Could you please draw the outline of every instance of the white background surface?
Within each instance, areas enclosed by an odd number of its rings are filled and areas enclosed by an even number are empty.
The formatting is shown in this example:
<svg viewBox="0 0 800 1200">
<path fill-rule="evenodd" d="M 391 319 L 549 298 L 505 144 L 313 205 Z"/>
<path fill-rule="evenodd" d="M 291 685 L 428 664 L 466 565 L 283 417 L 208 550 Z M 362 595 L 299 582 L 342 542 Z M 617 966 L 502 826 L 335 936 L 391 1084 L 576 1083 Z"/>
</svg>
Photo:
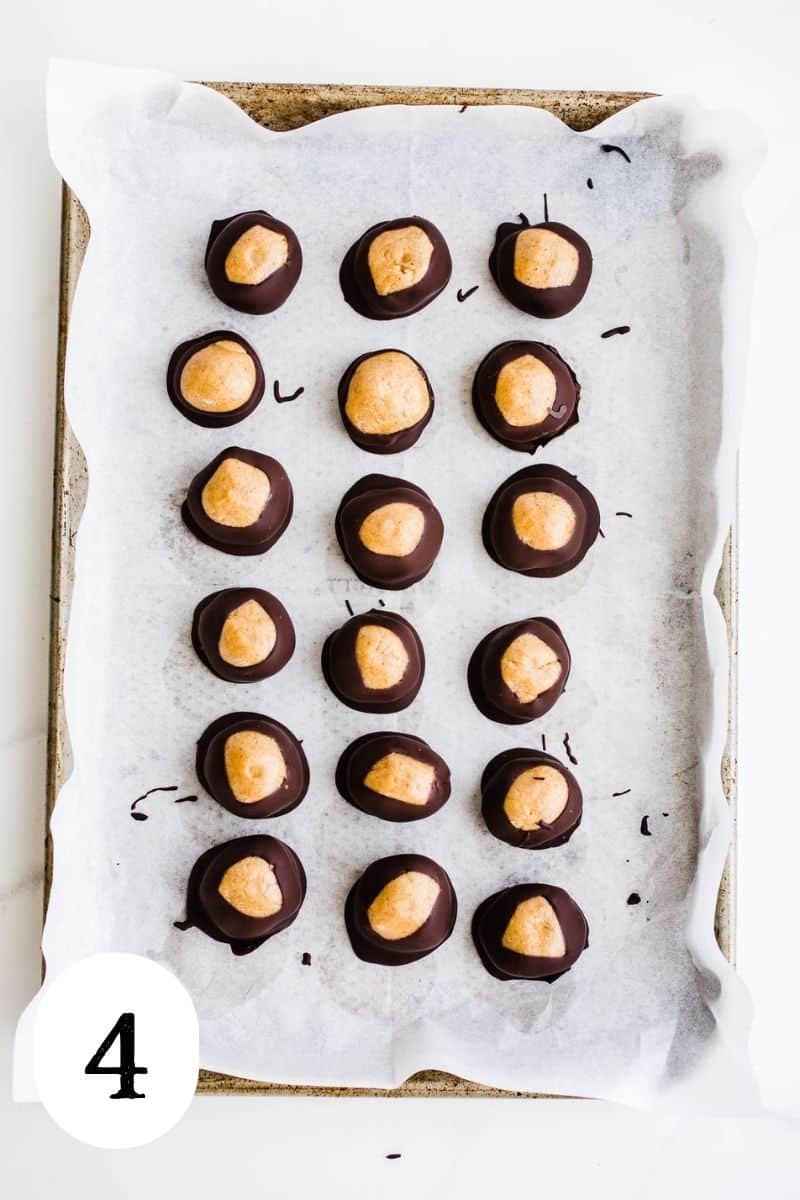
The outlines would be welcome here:
<svg viewBox="0 0 800 1200">
<path fill-rule="evenodd" d="M 140 0 L 136 5 L 29 0 L 5 14 L 0 52 L 0 258 L 1 504 L 4 556 L 0 746 L 4 820 L 0 840 L 0 1181 L 13 1197 L 168 1194 L 175 1186 L 208 1197 L 249 1187 L 265 1197 L 396 1194 L 522 1197 L 536 1192 L 615 1197 L 794 1197 L 800 1188 L 800 1126 L 786 1115 L 750 1120 L 644 1115 L 594 1103 L 201 1100 L 167 1139 L 139 1151 L 107 1153 L 80 1146 L 55 1129 L 39 1107 L 11 1108 L 8 1093 L 11 1039 L 16 1016 L 37 985 L 41 895 L 52 436 L 60 192 L 45 141 L 43 79 L 49 53 L 169 69 L 185 77 L 609 88 L 693 92 L 711 105 L 740 107 L 758 120 L 770 139 L 769 158 L 748 206 L 761 246 L 742 463 L 742 587 L 739 962 L 756 1004 L 753 1055 L 769 1109 L 800 1116 L 800 1024 L 797 1020 L 798 963 L 794 895 L 800 827 L 793 762 L 798 661 L 794 484 L 800 419 L 793 373 L 800 271 L 800 181 L 793 87 L 800 47 L 800 12 L 795 1 L 631 0 L 600 5 L 590 0 L 545 9 L 532 3 L 365 3 L 291 3 Z M 782 716 L 766 716 L 763 695 L 786 698 Z"/>
</svg>

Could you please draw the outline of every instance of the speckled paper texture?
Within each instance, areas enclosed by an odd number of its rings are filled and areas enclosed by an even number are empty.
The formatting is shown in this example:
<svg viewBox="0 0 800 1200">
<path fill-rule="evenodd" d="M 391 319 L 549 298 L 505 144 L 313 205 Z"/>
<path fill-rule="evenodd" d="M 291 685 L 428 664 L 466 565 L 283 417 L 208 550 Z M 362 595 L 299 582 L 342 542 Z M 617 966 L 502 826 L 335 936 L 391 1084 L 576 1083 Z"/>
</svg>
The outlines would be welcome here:
<svg viewBox="0 0 800 1200">
<path fill-rule="evenodd" d="M 584 135 L 545 113 L 525 108 L 382 108 L 344 114 L 284 135 L 264 131 L 218 94 L 159 75 L 57 64 L 50 77 L 49 116 L 53 159 L 88 211 L 93 231 L 72 314 L 65 391 L 69 418 L 89 462 L 89 497 L 79 534 L 65 688 L 75 766 L 52 817 L 56 864 L 44 944 L 50 976 L 94 950 L 133 950 L 167 964 L 187 986 L 200 1014 L 203 1067 L 274 1082 L 393 1087 L 420 1068 L 439 1068 L 498 1087 L 643 1100 L 714 1065 L 715 1085 L 745 1089 L 746 999 L 713 940 L 713 906 L 730 830 L 718 775 L 725 728 L 727 648 L 712 588 L 732 510 L 750 250 L 738 203 L 751 156 L 739 149 L 733 124 L 687 104 L 645 100 Z M 534 457 L 573 471 L 598 499 L 604 533 L 578 568 L 557 580 L 524 579 L 492 564 L 480 541 L 480 516 L 499 482 L 532 460 L 496 444 L 478 424 L 469 401 L 473 372 L 492 345 L 516 337 L 555 345 L 581 382 L 580 423 Z M 212 844 L 259 831 L 281 836 L 300 854 L 310 878 L 306 903 L 292 927 L 244 959 L 195 931 L 179 932 L 190 865 Z M 454 936 L 430 958 L 397 970 L 361 963 L 351 952 L 341 916 L 346 892 L 370 860 L 406 850 L 431 855 L 449 871 L 460 901 Z M 409 479 L 429 492 L 445 518 L 445 545 L 430 576 L 407 592 L 382 594 L 358 582 L 341 557 L 332 527 L 340 496 L 361 476 L 377 470 Z M 242 708 L 276 717 L 302 738 L 313 776 L 307 798 L 295 812 L 268 822 L 242 821 L 201 791 L 193 771 L 194 743 L 212 718 Z M 589 916 L 591 947 L 557 984 L 494 981 L 481 968 L 468 932 L 476 903 L 499 887 L 532 879 L 565 886 Z M 190 478 L 220 450 L 238 444 L 280 459 L 295 485 L 295 518 L 277 545 L 262 558 L 236 559 L 203 546 L 184 530 L 178 510 Z M 366 321 L 343 302 L 337 268 L 349 244 L 373 222 L 414 212 L 433 220 L 445 234 L 455 263 L 450 287 L 423 312 L 391 324 Z M 479 817 L 478 779 L 487 760 L 509 746 L 542 746 L 566 761 L 566 737 L 585 799 L 584 823 L 566 846 L 533 854 L 492 839 Z M 326 634 L 380 600 L 412 621 L 424 641 L 429 669 L 417 701 L 394 717 L 353 713 L 327 692 L 318 663 Z M 531 615 L 556 619 L 572 649 L 573 669 L 565 695 L 541 721 L 515 728 L 492 724 L 471 704 L 465 666 L 480 637 L 499 624 Z M 575 227 L 592 245 L 595 272 L 583 303 L 560 321 L 541 322 L 513 309 L 497 292 L 486 266 L 496 224 L 521 212 L 539 221 L 546 192 L 551 218 Z M 451 764 L 454 793 L 440 814 L 409 826 L 384 824 L 345 805 L 332 782 L 337 756 L 356 735 L 389 728 L 420 734 Z M 297 653 L 281 675 L 251 687 L 217 681 L 195 657 L 188 637 L 193 607 L 210 590 L 248 584 L 268 588 L 286 604 L 298 633 Z M 304 274 L 288 302 L 274 315 L 251 318 L 223 307 L 207 287 L 202 256 L 212 219 L 263 207 L 293 226 L 304 248 Z M 354 447 L 340 423 L 335 386 L 352 358 L 387 346 L 407 350 L 425 366 L 437 395 L 434 419 L 411 451 L 381 460 Z M 239 331 L 259 350 L 268 382 L 266 399 L 248 421 L 227 430 L 201 430 L 170 406 L 163 381 L 173 346 L 214 328 Z M 148 821 L 132 821 L 130 803 L 149 788 L 174 785 L 138 804 Z M 285 406 L 271 400 L 272 381 L 303 395 Z M 456 290 L 479 287 L 462 305 Z M 601 147 L 621 144 L 631 160 Z M 620 324 L 631 333 L 601 338 Z"/>
</svg>

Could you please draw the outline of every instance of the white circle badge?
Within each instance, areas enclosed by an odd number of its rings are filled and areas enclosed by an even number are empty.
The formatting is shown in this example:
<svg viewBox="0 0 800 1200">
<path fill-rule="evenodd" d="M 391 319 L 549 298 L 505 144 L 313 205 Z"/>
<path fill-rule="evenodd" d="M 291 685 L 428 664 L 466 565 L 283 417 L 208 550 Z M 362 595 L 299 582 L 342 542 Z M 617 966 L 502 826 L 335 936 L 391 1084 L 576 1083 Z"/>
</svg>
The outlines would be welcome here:
<svg viewBox="0 0 800 1200">
<path fill-rule="evenodd" d="M 153 1141 L 173 1127 L 186 1111 L 195 1092 L 199 1069 L 199 1031 L 196 1013 L 189 994 L 175 976 L 157 963 L 135 954 L 98 954 L 75 963 L 45 987 L 36 1015 L 34 1033 L 34 1074 L 40 1100 L 54 1121 L 76 1139 L 98 1147 L 114 1149 L 138 1146 Z"/>
</svg>

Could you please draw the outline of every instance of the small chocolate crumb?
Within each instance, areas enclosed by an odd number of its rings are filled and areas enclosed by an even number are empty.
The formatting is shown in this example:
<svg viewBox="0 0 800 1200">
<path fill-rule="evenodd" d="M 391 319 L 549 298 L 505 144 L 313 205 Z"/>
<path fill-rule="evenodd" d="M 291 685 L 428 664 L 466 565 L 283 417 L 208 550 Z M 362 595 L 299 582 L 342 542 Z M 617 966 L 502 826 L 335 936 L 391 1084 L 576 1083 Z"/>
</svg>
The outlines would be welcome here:
<svg viewBox="0 0 800 1200">
<path fill-rule="evenodd" d="M 378 598 L 378 603 L 380 607 L 385 608 L 385 603 L 382 598 Z"/>
<path fill-rule="evenodd" d="M 610 144 L 601 144 L 601 150 L 606 153 L 614 152 L 619 154 L 629 163 L 632 161 L 624 149 L 616 145 Z"/>
<path fill-rule="evenodd" d="M 620 797 L 626 795 L 630 793 L 632 789 L 628 788 L 627 790 L 612 793 L 612 797 L 617 798 L 615 797 Z"/>
<path fill-rule="evenodd" d="M 345 605 L 350 616 L 354 616 L 354 611 L 348 599 L 345 600 Z"/>
<path fill-rule="evenodd" d="M 641 899 L 640 895 L 636 892 L 632 892 L 627 899 L 627 905 L 636 905 L 640 903 Z"/>
<path fill-rule="evenodd" d="M 194 802 L 198 801 L 198 796 L 193 794 L 192 794 L 177 798 L 173 801 L 177 804 L 188 802 Z"/>
<path fill-rule="evenodd" d="M 641 819 L 640 832 L 643 836 L 651 836 L 651 831 L 648 826 L 648 822 L 649 818 L 647 814 Z"/>
<path fill-rule="evenodd" d="M 303 966 L 310 966 L 312 963 L 312 958 L 310 952 L 303 952 L 301 960 Z"/>
<path fill-rule="evenodd" d="M 145 821 L 148 819 L 148 815 L 142 812 L 133 812 L 133 810 L 130 814 L 132 818 L 137 821 Z"/>
<path fill-rule="evenodd" d="M 606 339 L 616 335 L 624 335 L 630 332 L 631 327 L 627 325 L 623 325 L 611 328 L 601 333 L 601 339 Z"/>
<path fill-rule="evenodd" d="M 569 739 L 569 734 L 568 732 L 564 734 L 563 743 L 565 751 L 569 760 L 573 765 L 577 765 L 578 761 L 572 750 Z"/>
<path fill-rule="evenodd" d="M 664 811 L 666 812 L 662 812 L 662 816 L 666 818 L 667 817 L 669 817 L 669 812 L 668 812 Z"/>
<path fill-rule="evenodd" d="M 459 107 L 458 111 L 460 114 L 465 112 L 469 106 L 466 102 Z"/>
<path fill-rule="evenodd" d="M 543 752 L 546 752 L 546 737 L 544 733 L 542 733 L 541 736 L 541 740 L 542 748 Z"/>
<path fill-rule="evenodd" d="M 586 184 L 589 189 L 593 189 L 594 186 L 591 178 L 587 178 L 586 183 Z"/>
<path fill-rule="evenodd" d="M 278 404 L 287 403 L 295 400 L 305 392 L 305 387 L 299 387 L 294 393 L 287 395 L 282 395 L 280 391 L 280 385 L 278 379 L 273 382 L 273 395 L 275 400 Z"/>
<path fill-rule="evenodd" d="M 399 1153 L 395 1152 L 396 1153 L 390 1153 L 385 1155 L 385 1158 L 389 1160 L 393 1160 L 401 1158 L 403 1156 Z"/>
<path fill-rule="evenodd" d="M 633 514 L 629 512 L 625 511 L 617 511 L 615 514 L 616 516 L 632 518 Z"/>
<path fill-rule="evenodd" d="M 462 303 L 474 294 L 478 289 L 480 285 L 474 285 L 465 291 L 459 288 L 457 291 L 457 299 L 459 303 Z"/>
</svg>

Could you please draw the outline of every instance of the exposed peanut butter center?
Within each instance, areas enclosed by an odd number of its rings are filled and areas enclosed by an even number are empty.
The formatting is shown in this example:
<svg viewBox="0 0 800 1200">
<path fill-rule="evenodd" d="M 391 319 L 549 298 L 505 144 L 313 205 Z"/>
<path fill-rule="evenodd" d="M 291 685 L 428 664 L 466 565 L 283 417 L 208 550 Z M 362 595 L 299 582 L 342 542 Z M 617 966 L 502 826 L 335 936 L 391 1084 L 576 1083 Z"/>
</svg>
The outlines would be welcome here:
<svg viewBox="0 0 800 1200">
<path fill-rule="evenodd" d="M 434 784 L 435 772 L 433 767 L 402 753 L 392 752 L 380 759 L 371 767 L 364 780 L 364 785 L 371 790 L 389 798 L 411 805 L 424 806 L 428 801 Z"/>
<path fill-rule="evenodd" d="M 267 918 L 279 912 L 283 904 L 283 896 L 272 865 L 262 858 L 255 856 L 248 856 L 231 865 L 225 872 L 218 887 L 218 892 L 231 906 L 244 915 L 259 919 Z"/>
<path fill-rule="evenodd" d="M 555 402 L 557 390 L 556 378 L 550 368 L 532 354 L 524 354 L 504 365 L 499 372 L 495 388 L 495 402 L 507 424 L 516 427 L 526 427 L 540 424 L 546 419 Z"/>
<path fill-rule="evenodd" d="M 434 248 L 433 244 L 424 230 L 417 226 L 412 225 L 401 228 L 386 230 L 373 238 L 368 249 L 367 265 L 378 295 L 385 296 L 412 287 L 423 279 L 428 270 Z"/>
<path fill-rule="evenodd" d="M 412 553 L 419 544 L 424 531 L 425 521 L 423 512 L 415 505 L 403 502 L 393 502 L 375 509 L 365 518 L 360 527 L 358 536 L 363 545 L 372 553 L 394 557 L 403 557 Z"/>
<path fill-rule="evenodd" d="M 257 730 L 243 730 L 230 735 L 226 740 L 224 748 L 224 767 L 229 786 L 236 800 L 244 804 L 254 803 L 272 795 L 279 789 L 286 779 L 286 764 L 277 742 L 271 737 Z"/>
<path fill-rule="evenodd" d="M 560 662 L 552 648 L 535 634 L 524 633 L 513 640 L 503 653 L 500 663 L 500 673 L 505 684 L 523 704 L 530 703 L 554 685 L 561 676 L 562 670 Z"/>
<path fill-rule="evenodd" d="M 232 284 L 258 285 L 287 262 L 289 250 L 286 236 L 256 223 L 248 229 L 234 242 L 226 257 L 224 267 L 225 275 Z"/>
<path fill-rule="evenodd" d="M 430 398 L 425 378 L 416 363 L 407 355 L 398 351 L 388 351 L 368 357 L 356 368 L 349 385 L 344 411 L 351 424 L 361 432 L 368 435 L 389 435 L 412 427 L 424 418 L 430 406 Z"/>
<path fill-rule="evenodd" d="M 423 872 L 409 871 L 398 876 L 386 885 L 368 908 L 367 919 L 372 929 L 383 939 L 393 941 L 411 936 L 421 928 L 430 916 L 440 892 L 440 886 L 433 878 Z"/>
<path fill-rule="evenodd" d="M 237 342 L 224 339 L 212 343 L 200 349 L 190 356 L 182 370 L 179 381 L 179 392 L 187 404 L 204 412 L 224 413 L 236 410 L 246 404 L 250 400 L 256 384 L 256 366 L 250 354 Z"/>
<path fill-rule="evenodd" d="M 566 946 L 562 930 L 555 913 L 549 902 L 543 896 L 535 896 L 521 902 L 515 910 L 504 932 L 502 939 L 502 946 L 509 951 L 522 955 L 534 957 L 559 958 L 566 954 Z"/>
<path fill-rule="evenodd" d="M 256 600 L 250 599 L 232 611 L 226 618 L 219 637 L 218 650 L 222 660 L 233 667 L 242 668 L 250 667 L 264 662 L 274 647 L 277 639 L 277 633 L 273 620 Z"/>
<path fill-rule="evenodd" d="M 512 825 L 523 831 L 536 831 L 543 824 L 551 825 L 565 809 L 568 799 L 568 784 L 562 773 L 555 768 L 545 765 L 536 765 L 525 770 L 518 775 L 507 792 L 503 805 L 506 816 Z"/>
<path fill-rule="evenodd" d="M 576 514 L 571 505 L 562 497 L 549 491 L 523 493 L 514 500 L 511 512 L 511 519 L 515 534 L 525 544 L 537 551 L 550 551 L 559 549 L 567 545 L 574 533 L 576 525 Z"/>
<path fill-rule="evenodd" d="M 544 289 L 571 285 L 577 276 L 579 265 L 579 255 L 576 247 L 553 230 L 533 227 L 522 231 L 515 238 L 513 272 L 518 282 L 531 288 Z"/>
<path fill-rule="evenodd" d="M 389 689 L 400 682 L 408 668 L 409 657 L 401 639 L 395 632 L 383 626 L 373 625 L 364 625 L 358 631 L 355 644 L 356 663 L 364 685 L 367 689 L 378 690 Z"/>
<path fill-rule="evenodd" d="M 229 458 L 223 460 L 203 488 L 201 495 L 202 507 L 210 519 L 225 526 L 236 528 L 245 528 L 255 523 L 262 514 L 270 495 L 270 483 L 267 475 L 261 470 L 236 458 Z"/>
</svg>

